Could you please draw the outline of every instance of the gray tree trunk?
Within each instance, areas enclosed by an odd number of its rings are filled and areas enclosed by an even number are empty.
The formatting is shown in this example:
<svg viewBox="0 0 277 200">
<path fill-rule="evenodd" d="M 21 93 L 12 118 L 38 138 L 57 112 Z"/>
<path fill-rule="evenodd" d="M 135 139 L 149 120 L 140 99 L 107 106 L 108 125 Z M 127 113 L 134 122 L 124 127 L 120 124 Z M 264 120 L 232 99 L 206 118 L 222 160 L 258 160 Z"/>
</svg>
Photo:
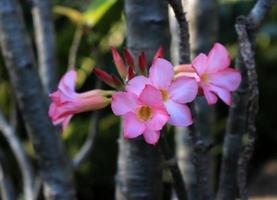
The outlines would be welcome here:
<svg viewBox="0 0 277 200">
<path fill-rule="evenodd" d="M 117 176 L 116 197 L 119 200 L 127 200 L 142 199 L 157 200 L 162 199 L 162 172 L 161 155 L 156 147 L 145 143 L 142 137 L 134 140 L 126 140 L 121 137 L 119 141 L 118 170 Z M 145 52 L 149 64 L 151 65 L 152 57 L 157 49 L 162 45 L 166 51 L 169 49 L 169 38 L 170 38 L 168 22 L 168 5 L 166 0 L 125 0 L 125 11 L 127 23 L 127 41 L 128 47 L 133 55 L 137 58 L 141 51 Z"/>
<path fill-rule="evenodd" d="M 73 186 L 73 174 L 62 143 L 59 133 L 56 132 L 47 114 L 48 106 L 46 97 L 43 92 L 43 88 L 36 70 L 32 48 L 26 29 L 21 9 L 17 0 L 0 0 L 0 40 L 2 52 L 12 85 L 15 91 L 17 100 L 27 128 L 28 133 L 33 144 L 39 163 L 40 170 L 42 175 L 44 187 L 44 193 L 47 199 L 67 199 L 65 200 L 75 199 L 75 192 Z"/>
<path fill-rule="evenodd" d="M 34 28 L 36 41 L 36 45 L 38 53 L 39 74 L 43 85 L 44 89 L 47 93 L 51 92 L 55 89 L 57 82 L 57 78 L 56 74 L 57 70 L 56 68 L 55 49 L 55 44 L 54 27 L 52 19 L 52 10 L 51 3 L 47 0 L 32 0 L 32 12 L 34 24 Z"/>
<path fill-rule="evenodd" d="M 183 0 L 184 6 L 188 17 L 190 38 L 191 56 L 193 58 L 201 52 L 207 53 L 213 43 L 217 35 L 218 22 L 217 17 L 217 6 L 215 0 L 197 0 L 191 1 Z M 177 127 L 176 130 L 176 149 L 177 155 L 182 172 L 186 181 L 188 192 L 188 199 L 201 199 L 200 192 L 197 187 L 197 183 L 196 174 L 195 168 L 192 162 L 193 156 L 192 157 L 193 151 L 191 141 L 187 128 Z M 206 142 L 209 142 L 209 138 L 211 134 L 211 127 L 213 120 L 213 108 L 208 106 L 205 99 L 201 97 L 198 97 L 195 102 L 196 110 L 196 117 L 195 122 L 198 130 Z M 210 179 L 213 174 L 209 174 Z M 212 188 L 212 184 L 210 184 L 210 189 Z M 212 172 L 211 168 L 208 172 Z"/>
</svg>

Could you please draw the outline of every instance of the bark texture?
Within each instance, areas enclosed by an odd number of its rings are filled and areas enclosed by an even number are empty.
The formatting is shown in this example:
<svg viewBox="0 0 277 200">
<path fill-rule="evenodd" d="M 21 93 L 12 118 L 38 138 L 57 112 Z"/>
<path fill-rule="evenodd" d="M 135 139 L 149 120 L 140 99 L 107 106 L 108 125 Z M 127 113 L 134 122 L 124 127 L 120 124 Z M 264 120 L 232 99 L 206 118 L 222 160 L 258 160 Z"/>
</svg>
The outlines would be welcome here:
<svg viewBox="0 0 277 200">
<path fill-rule="evenodd" d="M 162 173 L 161 156 L 156 147 L 145 143 L 142 137 L 134 140 L 124 140 L 122 137 L 119 141 L 118 170 L 117 176 L 116 197 L 118 200 L 151 199 L 157 200 L 162 199 Z M 146 0 L 125 0 L 125 11 L 127 23 L 127 45 L 133 55 L 137 58 L 141 51 L 145 52 L 149 65 L 155 52 L 162 45 L 166 51 L 169 49 L 169 37 L 168 14 L 167 0 L 154 0 L 150 1 Z"/>
<path fill-rule="evenodd" d="M 50 1 L 46 0 L 40 1 L 42 0 L 32 0 L 32 12 L 34 24 L 34 28 L 35 34 L 36 44 L 38 55 L 38 65 L 39 73 L 45 92 L 49 93 L 56 89 L 57 79 L 57 74 L 55 52 L 55 42 L 54 27 L 52 19 L 52 7 Z"/>
<path fill-rule="evenodd" d="M 72 171 L 63 146 L 59 133 L 57 133 L 51 123 L 47 113 L 48 108 L 47 99 L 43 92 L 43 88 L 36 70 L 32 48 L 29 38 L 26 31 L 26 27 L 23 18 L 22 12 L 17 0 L 0 0 L 0 40 L 2 52 L 12 85 L 15 91 L 17 100 L 25 122 L 29 135 L 34 147 L 39 163 L 40 170 L 42 175 L 44 187 L 44 193 L 47 199 L 75 199 L 75 192 L 73 188 L 73 178 Z"/>
</svg>

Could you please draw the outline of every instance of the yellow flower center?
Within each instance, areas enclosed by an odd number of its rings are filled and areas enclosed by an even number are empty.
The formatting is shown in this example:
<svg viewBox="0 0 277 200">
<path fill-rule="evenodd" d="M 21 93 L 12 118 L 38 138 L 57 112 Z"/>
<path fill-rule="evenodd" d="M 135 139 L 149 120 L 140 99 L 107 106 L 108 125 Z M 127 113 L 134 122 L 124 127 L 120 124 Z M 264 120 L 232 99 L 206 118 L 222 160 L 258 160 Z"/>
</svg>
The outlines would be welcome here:
<svg viewBox="0 0 277 200">
<path fill-rule="evenodd" d="M 202 74 L 200 78 L 204 83 L 208 84 L 209 83 L 208 74 L 204 73 L 205 74 Z"/>
<path fill-rule="evenodd" d="M 137 114 L 138 119 L 142 121 L 146 121 L 150 119 L 152 116 L 152 111 L 150 107 L 148 106 L 143 106 L 139 108 L 136 114 Z"/>
<path fill-rule="evenodd" d="M 167 91 L 163 89 L 160 89 L 160 91 L 162 95 L 163 100 L 164 102 L 168 100 L 169 99 L 169 95 Z"/>
</svg>

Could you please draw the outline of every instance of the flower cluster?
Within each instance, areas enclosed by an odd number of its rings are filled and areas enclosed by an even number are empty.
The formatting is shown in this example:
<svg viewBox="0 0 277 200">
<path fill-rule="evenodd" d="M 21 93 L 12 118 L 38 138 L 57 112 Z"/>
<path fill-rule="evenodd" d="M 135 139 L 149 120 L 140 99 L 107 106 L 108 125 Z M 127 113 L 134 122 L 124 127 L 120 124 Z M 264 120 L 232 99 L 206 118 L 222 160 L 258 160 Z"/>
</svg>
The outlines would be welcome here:
<svg viewBox="0 0 277 200">
<path fill-rule="evenodd" d="M 204 95 L 209 105 L 216 103 L 219 97 L 226 105 L 231 105 L 231 92 L 237 89 L 241 81 L 240 71 L 230 68 L 230 58 L 227 50 L 223 45 L 216 43 L 211 50 L 208 55 L 202 54 L 198 55 L 190 64 L 181 65 L 174 67 L 170 62 L 163 58 L 163 50 L 160 48 L 155 55 L 148 71 L 147 68 L 147 62 L 144 53 L 139 56 L 137 66 L 127 48 L 124 51 L 124 61 L 117 51 L 113 47 L 112 52 L 116 68 L 120 76 L 111 75 L 98 68 L 94 68 L 94 73 L 103 81 L 118 91 L 93 90 L 85 93 L 76 93 L 74 89 L 76 78 L 76 72 L 72 71 L 68 72 L 62 79 L 58 87 L 58 91 L 51 94 L 52 103 L 49 110 L 49 114 L 54 124 L 62 123 L 64 128 L 67 125 L 73 114 L 90 110 L 100 109 L 106 106 L 111 102 L 111 107 L 114 114 L 123 118 L 123 130 L 125 138 L 135 138 L 142 135 L 147 143 L 152 144 L 156 144 L 159 139 L 161 129 L 168 123 L 175 126 L 188 126 L 193 123 L 191 113 L 189 108 L 186 104 L 193 101 L 197 95 Z M 136 74 L 138 70 L 141 74 Z"/>
</svg>

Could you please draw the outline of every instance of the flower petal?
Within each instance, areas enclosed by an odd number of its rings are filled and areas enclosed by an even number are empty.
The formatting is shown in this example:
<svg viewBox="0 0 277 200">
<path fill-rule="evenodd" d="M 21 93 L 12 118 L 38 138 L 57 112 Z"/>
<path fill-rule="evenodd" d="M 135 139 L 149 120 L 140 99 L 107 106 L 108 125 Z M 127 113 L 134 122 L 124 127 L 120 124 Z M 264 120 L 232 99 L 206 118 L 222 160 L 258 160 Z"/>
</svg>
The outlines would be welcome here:
<svg viewBox="0 0 277 200">
<path fill-rule="evenodd" d="M 230 106 L 232 101 L 230 92 L 227 90 L 220 87 L 218 87 L 214 85 L 209 85 L 209 89 L 218 95 L 219 98 L 222 99 L 223 102 Z"/>
<path fill-rule="evenodd" d="M 208 61 L 207 72 L 215 72 L 220 71 L 230 66 L 230 57 L 228 52 L 226 48 L 222 45 L 218 43 L 216 43 L 211 50 L 208 55 Z"/>
<path fill-rule="evenodd" d="M 145 129 L 145 124 L 139 121 L 134 113 L 133 113 L 130 112 L 123 116 L 123 123 L 124 137 L 127 138 L 133 138 L 137 137 L 143 133 Z"/>
<path fill-rule="evenodd" d="M 75 91 L 75 87 L 77 76 L 77 75 L 76 71 L 72 70 L 69 71 L 64 75 L 59 83 L 58 88 L 60 90 L 66 95 L 68 96 L 72 96 L 72 92 L 74 95 Z"/>
<path fill-rule="evenodd" d="M 170 95 L 170 98 L 177 102 L 181 103 L 185 103 L 190 102 L 194 100 L 197 94 L 198 90 L 198 86 L 196 80 L 192 78 L 186 77 L 179 77 L 181 78 L 177 78 L 174 82 L 173 81 L 168 90 L 168 91 Z"/>
<path fill-rule="evenodd" d="M 169 119 L 169 116 L 165 109 L 163 110 L 155 110 L 153 111 L 153 115 L 151 119 L 150 120 L 146 122 L 146 125 L 147 129 L 152 130 L 157 130 L 155 131 L 161 130 L 164 125 L 166 124 Z"/>
<path fill-rule="evenodd" d="M 113 94 L 112 99 L 111 106 L 112 110 L 115 115 L 123 115 L 129 112 L 135 111 L 139 104 L 137 97 L 135 94 L 127 92 L 117 92 Z"/>
<path fill-rule="evenodd" d="M 174 74 L 174 72 L 172 64 L 166 60 L 161 58 L 157 58 L 154 62 L 152 66 L 150 68 L 149 76 L 151 81 L 155 87 L 156 87 L 159 89 L 166 89 L 170 84 L 173 78 Z"/>
<path fill-rule="evenodd" d="M 160 91 L 151 85 L 146 85 L 142 92 L 141 93 L 139 97 L 139 99 L 142 103 L 154 108 L 159 108 L 163 109 L 164 108 L 162 95 Z"/>
<path fill-rule="evenodd" d="M 157 143 L 160 137 L 160 132 L 158 131 L 149 130 L 145 130 L 143 134 L 145 141 L 149 144 L 153 144 L 153 145 Z"/>
<path fill-rule="evenodd" d="M 168 122 L 170 124 L 176 126 L 188 126 L 192 124 L 192 119 L 190 110 L 188 107 L 188 106 L 177 103 L 172 100 L 168 100 L 165 104 L 168 112 L 170 114 L 170 118 Z"/>
<path fill-rule="evenodd" d="M 144 76 L 137 76 L 135 77 L 129 81 L 128 82 L 126 87 L 125 88 L 127 92 L 131 92 L 137 95 L 138 96 L 140 95 L 142 91 L 145 87 L 146 84 L 150 84 L 150 82 L 149 78 L 148 78 Z"/>
<path fill-rule="evenodd" d="M 216 103 L 218 99 L 216 95 L 212 92 L 209 90 L 208 86 L 204 86 L 202 85 L 201 87 L 203 91 L 205 97 L 209 105 L 215 104 Z"/>
<path fill-rule="evenodd" d="M 228 68 L 224 70 L 216 73 L 209 74 L 208 79 L 209 83 L 226 89 L 230 91 L 233 91 L 237 89 L 238 88 L 241 81 L 241 75 L 239 71 L 231 68 Z"/>
<path fill-rule="evenodd" d="M 201 53 L 197 56 L 197 57 L 193 59 L 192 64 L 192 65 L 195 69 L 199 76 L 200 75 L 201 75 L 206 71 L 208 62 L 207 63 L 208 59 L 207 56 L 205 54 Z"/>
</svg>

